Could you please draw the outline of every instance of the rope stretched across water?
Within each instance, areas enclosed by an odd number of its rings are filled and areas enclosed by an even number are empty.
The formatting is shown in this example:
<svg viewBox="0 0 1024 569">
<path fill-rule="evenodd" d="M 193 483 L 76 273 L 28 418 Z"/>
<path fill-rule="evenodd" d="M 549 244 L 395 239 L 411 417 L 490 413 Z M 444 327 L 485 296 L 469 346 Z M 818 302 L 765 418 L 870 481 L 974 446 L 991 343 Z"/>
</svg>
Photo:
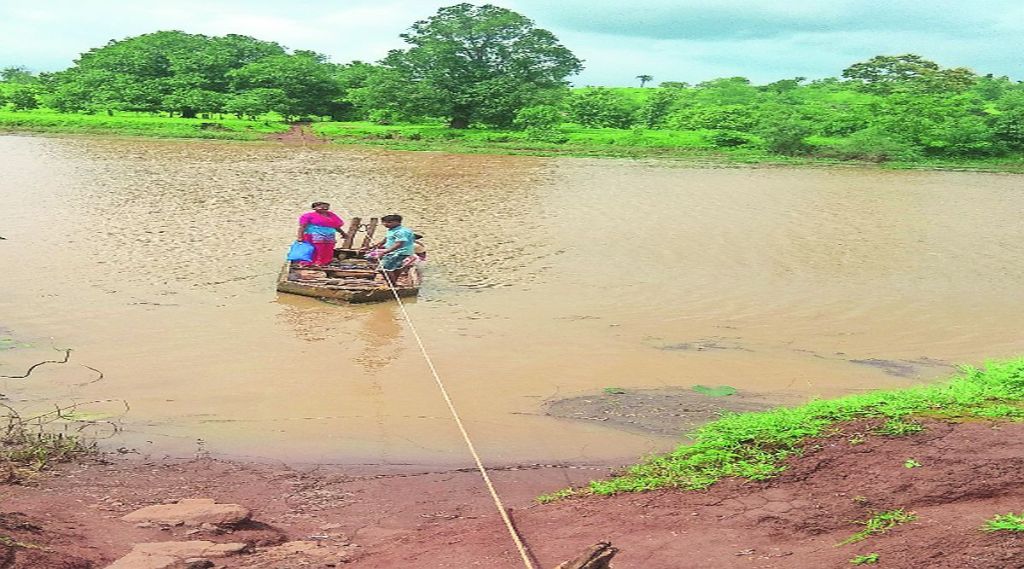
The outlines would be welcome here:
<svg viewBox="0 0 1024 569">
<path fill-rule="evenodd" d="M 399 308 L 413 335 L 456 424 L 470 452 L 499 513 L 527 569 L 536 569 L 521 537 L 512 522 L 485 468 L 444 384 L 437 371 L 398 293 L 395 285 L 392 281 L 387 271 L 382 271 L 385 279 L 398 304 Z"/>
</svg>

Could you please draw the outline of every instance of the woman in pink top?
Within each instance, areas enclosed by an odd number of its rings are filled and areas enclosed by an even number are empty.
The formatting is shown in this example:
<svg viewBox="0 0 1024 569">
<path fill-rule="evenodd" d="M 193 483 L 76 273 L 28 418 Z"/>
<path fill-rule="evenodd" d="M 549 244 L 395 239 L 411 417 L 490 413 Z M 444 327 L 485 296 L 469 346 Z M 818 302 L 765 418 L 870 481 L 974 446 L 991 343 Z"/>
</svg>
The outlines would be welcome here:
<svg viewBox="0 0 1024 569">
<path fill-rule="evenodd" d="M 313 265 L 322 266 L 329 264 L 333 259 L 334 249 L 336 242 L 336 234 L 340 234 L 343 238 L 347 235 L 341 228 L 345 223 L 340 217 L 330 211 L 330 204 L 323 202 L 314 202 L 311 206 L 313 210 L 300 216 L 297 240 L 311 243 L 314 248 L 314 253 L 311 261 Z"/>
</svg>

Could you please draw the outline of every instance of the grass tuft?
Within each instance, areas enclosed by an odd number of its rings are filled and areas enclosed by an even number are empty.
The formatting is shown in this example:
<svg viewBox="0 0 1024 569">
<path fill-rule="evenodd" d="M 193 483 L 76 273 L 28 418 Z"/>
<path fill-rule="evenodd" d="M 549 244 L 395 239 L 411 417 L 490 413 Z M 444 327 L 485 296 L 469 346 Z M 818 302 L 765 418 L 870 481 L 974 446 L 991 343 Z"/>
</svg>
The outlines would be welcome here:
<svg viewBox="0 0 1024 569">
<path fill-rule="evenodd" d="M 549 503 L 574 496 L 577 492 L 570 488 L 556 491 L 548 494 L 544 494 L 536 498 L 536 501 L 541 504 Z"/>
<path fill-rule="evenodd" d="M 885 533 L 896 526 L 916 520 L 917 518 L 916 514 L 912 512 L 906 512 L 902 509 L 891 510 L 875 513 L 869 520 L 854 522 L 864 525 L 864 529 L 848 538 L 837 544 L 839 546 L 859 542 L 864 540 L 873 535 L 877 535 Z"/>
<path fill-rule="evenodd" d="M 861 565 L 876 564 L 879 560 L 879 553 L 868 553 L 870 554 L 860 555 L 850 559 L 850 563 L 856 565 Z"/>
<path fill-rule="evenodd" d="M 982 528 L 984 531 L 993 532 L 999 531 L 1024 532 L 1024 514 L 1017 515 L 1012 513 L 1002 515 L 997 515 L 991 519 L 987 520 Z"/>
<path fill-rule="evenodd" d="M 78 435 L 48 430 L 49 423 L 42 421 L 26 421 L 7 406 L 8 413 L 0 418 L 4 423 L 0 423 L 0 483 L 8 483 L 15 484 L 27 482 L 36 474 L 57 463 L 68 462 L 97 452 L 96 442 L 88 442 Z"/>
</svg>

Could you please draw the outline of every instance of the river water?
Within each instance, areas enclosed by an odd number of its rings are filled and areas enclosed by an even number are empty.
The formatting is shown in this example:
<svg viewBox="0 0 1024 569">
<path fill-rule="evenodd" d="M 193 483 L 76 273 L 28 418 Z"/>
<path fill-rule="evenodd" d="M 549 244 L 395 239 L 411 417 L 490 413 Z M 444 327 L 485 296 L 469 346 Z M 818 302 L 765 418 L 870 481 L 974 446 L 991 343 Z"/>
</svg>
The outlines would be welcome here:
<svg viewBox="0 0 1024 569">
<path fill-rule="evenodd" d="M 344 307 L 274 292 L 274 282 L 298 215 L 314 200 L 330 201 L 343 217 L 401 212 L 431 250 L 426 287 L 407 308 L 486 462 L 618 460 L 673 447 L 673 439 L 611 429 L 596 422 L 543 416 L 544 401 L 620 388 L 719 385 L 805 398 L 908 385 L 949 375 L 955 365 L 1024 352 L 1024 239 L 1022 178 L 1012 175 L 843 168 L 821 169 L 691 167 L 661 162 L 392 152 L 323 146 L 117 139 L 2 136 L 0 191 L 0 374 L 19 375 L 35 362 L 63 356 L 52 348 L 73 348 L 69 364 L 38 366 L 29 378 L 0 380 L 6 402 L 27 414 L 79 401 L 78 418 L 111 421 L 121 432 L 106 443 L 153 455 L 188 456 L 196 452 L 255 459 L 356 463 L 465 463 L 467 453 L 410 332 L 393 303 Z"/>
</svg>

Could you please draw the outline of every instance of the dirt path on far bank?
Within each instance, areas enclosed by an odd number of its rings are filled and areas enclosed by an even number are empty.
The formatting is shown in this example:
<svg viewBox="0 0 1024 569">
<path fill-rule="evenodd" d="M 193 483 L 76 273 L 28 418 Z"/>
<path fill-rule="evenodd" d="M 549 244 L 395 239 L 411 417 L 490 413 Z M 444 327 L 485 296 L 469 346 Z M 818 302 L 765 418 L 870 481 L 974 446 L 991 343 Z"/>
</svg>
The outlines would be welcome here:
<svg viewBox="0 0 1024 569">
<path fill-rule="evenodd" d="M 975 422 L 955 425 L 930 421 L 924 433 L 904 438 L 861 437 L 866 425 L 848 425 L 842 435 L 812 443 L 804 457 L 792 461 L 786 474 L 765 483 L 727 481 L 700 492 L 666 491 L 572 500 L 541 506 L 531 500 L 542 493 L 606 475 L 605 467 L 524 467 L 494 471 L 495 484 L 512 510 L 515 522 L 543 568 L 550 569 L 596 541 L 608 540 L 621 549 L 613 564 L 617 569 L 846 568 L 857 554 L 879 553 L 879 568 L 1024 568 L 1024 536 L 980 532 L 981 523 L 997 514 L 1024 511 L 1024 424 Z M 239 464 L 206 460 L 179 462 L 122 460 L 67 467 L 33 487 L 0 486 L 0 534 L 43 549 L 17 549 L 7 567 L 70 568 L 102 567 L 129 551 L 133 543 L 190 539 L 251 542 L 259 549 L 286 540 L 337 539 L 358 545 L 347 566 L 359 569 L 488 567 L 513 568 L 522 565 L 475 472 L 403 467 L 295 467 Z M 206 497 L 251 507 L 255 523 L 225 535 L 187 535 L 182 528 L 138 527 L 118 519 L 141 506 L 191 497 Z M 897 508 L 915 512 L 917 520 L 855 544 L 835 545 L 865 527 L 857 524 L 875 512 Z M 215 560 L 220 567 L 247 567 L 252 555 Z M 907 468 L 908 458 L 921 466 Z"/>
<path fill-rule="evenodd" d="M 302 145 L 313 144 L 327 144 L 327 140 L 316 135 L 313 131 L 309 123 L 292 123 L 289 130 L 283 133 L 273 134 L 266 137 L 267 140 L 277 141 L 288 144 L 298 144 Z"/>
</svg>

